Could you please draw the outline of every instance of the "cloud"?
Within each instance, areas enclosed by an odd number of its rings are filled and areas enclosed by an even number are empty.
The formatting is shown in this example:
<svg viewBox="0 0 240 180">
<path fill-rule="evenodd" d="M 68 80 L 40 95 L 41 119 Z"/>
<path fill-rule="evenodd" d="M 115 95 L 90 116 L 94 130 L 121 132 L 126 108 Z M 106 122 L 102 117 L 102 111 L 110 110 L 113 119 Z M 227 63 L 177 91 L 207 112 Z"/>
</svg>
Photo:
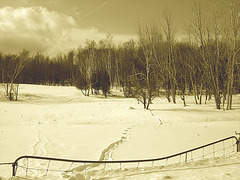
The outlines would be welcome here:
<svg viewBox="0 0 240 180">
<path fill-rule="evenodd" d="M 54 11 L 49 11 L 45 8 L 41 7 L 30 7 L 26 8 L 22 7 L 16 9 L 11 7 L 5 7 L 0 10 L 0 49 L 4 51 L 11 52 L 15 52 L 23 49 L 24 48 L 28 49 L 31 51 L 42 51 L 51 52 L 53 46 L 56 50 L 60 44 L 67 40 L 66 35 L 72 28 L 76 27 L 75 21 L 72 17 L 61 14 Z"/>
<path fill-rule="evenodd" d="M 87 38 L 88 39 L 94 40 L 98 41 L 106 36 L 106 34 L 98 32 L 96 28 L 92 27 L 87 29 L 80 28 L 76 23 L 73 17 L 62 14 L 55 11 L 50 11 L 44 7 L 23 7 L 15 8 L 9 7 L 5 7 L 0 10 L 0 50 L 7 53 L 14 53 L 20 51 L 24 48 L 32 52 L 40 51 L 45 52 L 50 55 L 55 55 L 60 52 L 64 53 L 72 49 L 77 48 L 80 44 L 84 44 Z"/>
</svg>

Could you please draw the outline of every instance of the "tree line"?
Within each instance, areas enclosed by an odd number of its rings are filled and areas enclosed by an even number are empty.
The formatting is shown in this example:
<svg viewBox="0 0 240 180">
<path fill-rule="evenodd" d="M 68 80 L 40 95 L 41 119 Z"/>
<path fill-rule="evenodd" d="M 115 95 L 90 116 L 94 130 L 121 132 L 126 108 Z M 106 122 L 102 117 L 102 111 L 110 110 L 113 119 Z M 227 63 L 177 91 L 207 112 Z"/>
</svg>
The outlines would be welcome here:
<svg viewBox="0 0 240 180">
<path fill-rule="evenodd" d="M 50 57 L 41 53 L 30 55 L 28 51 L 24 50 L 18 54 L 0 54 L 1 76 L 0 81 L 6 85 L 6 91 L 10 101 L 17 92 L 13 85 L 15 83 L 54 85 L 58 84 L 63 85 L 73 85 L 82 91 L 84 95 L 89 96 L 90 93 L 97 94 L 101 90 L 106 98 L 111 87 L 122 87 L 125 97 L 134 97 L 143 103 L 144 108 L 148 109 L 154 98 L 158 96 L 164 89 L 164 94 L 168 101 L 176 104 L 176 95 L 180 96 L 185 107 L 187 104 L 185 97 L 188 94 L 193 94 L 195 99 L 195 104 L 202 104 L 207 102 L 213 96 L 217 109 L 232 109 L 232 95 L 236 93 L 240 93 L 240 43 L 239 39 L 240 27 L 240 11 L 239 6 L 232 1 L 224 14 L 222 14 L 222 9 L 217 9 L 207 14 L 199 3 L 195 3 L 193 8 L 194 16 L 192 24 L 187 29 L 187 38 L 181 41 L 177 40 L 173 15 L 169 12 L 165 12 L 162 19 L 143 21 L 138 21 L 137 26 L 138 39 L 125 42 L 117 45 L 113 43 L 113 37 L 109 34 L 103 39 L 98 42 L 91 40 L 86 40 L 85 46 L 81 47 L 66 54 L 60 54 L 55 57 Z"/>
</svg>

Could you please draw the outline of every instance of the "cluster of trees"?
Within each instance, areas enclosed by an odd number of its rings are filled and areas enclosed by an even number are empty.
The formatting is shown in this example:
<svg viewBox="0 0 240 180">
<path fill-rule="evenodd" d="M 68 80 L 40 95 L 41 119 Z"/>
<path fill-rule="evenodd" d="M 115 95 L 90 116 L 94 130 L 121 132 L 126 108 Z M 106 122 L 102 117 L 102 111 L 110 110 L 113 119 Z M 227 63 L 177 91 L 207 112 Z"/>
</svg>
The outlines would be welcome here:
<svg viewBox="0 0 240 180">
<path fill-rule="evenodd" d="M 137 25 L 138 40 L 130 40 L 121 44 L 115 45 L 112 36 L 108 34 L 105 39 L 98 42 L 87 40 L 85 46 L 77 49 L 66 54 L 60 54 L 53 58 L 47 56 L 39 53 L 31 57 L 28 52 L 24 50 L 19 55 L 5 54 L 0 54 L 0 63 L 1 67 L 0 71 L 2 75 L 0 81 L 7 84 L 7 94 L 12 100 L 13 88 L 13 82 L 17 83 L 21 83 L 74 85 L 81 90 L 86 97 L 91 93 L 98 94 L 101 89 L 106 98 L 112 86 L 122 87 L 125 97 L 136 97 L 139 101 L 143 103 L 145 109 L 148 109 L 154 98 L 159 95 L 160 90 L 164 90 L 166 98 L 171 102 L 176 103 L 176 96 L 179 95 L 186 107 L 186 94 L 194 94 L 196 104 L 203 104 L 203 95 L 205 95 L 205 102 L 213 96 L 217 109 L 223 108 L 228 110 L 232 108 L 232 95 L 240 92 L 240 41 L 239 37 L 240 29 L 240 8 L 232 1 L 229 7 L 226 11 L 223 17 L 222 9 L 216 9 L 206 16 L 201 5 L 196 3 L 193 9 L 194 15 L 194 20 L 192 24 L 188 29 L 188 35 L 185 41 L 176 41 L 176 35 L 173 16 L 169 13 L 165 13 L 162 20 L 143 21 L 139 21 Z"/>
<path fill-rule="evenodd" d="M 18 83 L 17 86 L 15 86 L 14 82 L 18 81 L 20 73 L 21 73 L 26 63 L 27 65 L 29 57 L 29 52 L 25 50 L 23 50 L 19 55 L 15 55 L 9 54 L 11 55 L 6 55 L 0 54 L 0 68 L 1 66 L 0 73 L 1 73 L 0 80 L 4 85 L 6 92 L 6 96 L 9 97 L 9 100 L 13 100 L 15 97 L 15 100 L 17 100 L 18 92 Z M 5 83 L 6 81 L 6 85 Z"/>
</svg>

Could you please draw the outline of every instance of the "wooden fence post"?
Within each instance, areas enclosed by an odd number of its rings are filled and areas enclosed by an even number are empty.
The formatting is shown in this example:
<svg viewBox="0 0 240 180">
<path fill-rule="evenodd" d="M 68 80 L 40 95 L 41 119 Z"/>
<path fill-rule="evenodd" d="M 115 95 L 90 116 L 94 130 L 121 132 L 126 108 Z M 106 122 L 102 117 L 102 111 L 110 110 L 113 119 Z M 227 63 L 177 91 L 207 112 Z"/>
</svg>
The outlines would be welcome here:
<svg viewBox="0 0 240 180">
<path fill-rule="evenodd" d="M 240 152 L 240 133 L 239 133 L 235 131 L 235 134 L 238 135 L 237 148 L 237 152 Z"/>
</svg>

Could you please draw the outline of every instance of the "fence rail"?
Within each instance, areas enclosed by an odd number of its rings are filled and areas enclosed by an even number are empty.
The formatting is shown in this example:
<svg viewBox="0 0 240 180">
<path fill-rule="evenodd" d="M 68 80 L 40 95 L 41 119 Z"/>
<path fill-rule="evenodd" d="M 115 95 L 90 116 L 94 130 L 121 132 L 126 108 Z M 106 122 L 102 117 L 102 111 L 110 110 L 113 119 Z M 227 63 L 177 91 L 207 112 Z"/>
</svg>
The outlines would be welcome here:
<svg viewBox="0 0 240 180">
<path fill-rule="evenodd" d="M 149 159 L 133 160 L 124 160 L 108 161 L 104 161 L 84 160 L 73 160 L 69 159 L 53 158 L 49 157 L 31 156 L 22 156 L 16 159 L 12 164 L 12 176 L 16 176 L 18 166 L 19 167 L 25 168 L 23 166 L 18 165 L 18 162 L 22 159 L 27 159 L 27 166 L 25 167 L 26 174 L 29 169 L 35 169 L 33 168 L 29 168 L 28 165 L 28 159 L 47 160 L 48 162 L 46 170 L 45 168 L 46 174 L 50 171 L 58 171 L 56 170 L 49 170 L 50 162 L 53 161 L 70 162 L 71 164 L 69 168 L 65 171 L 61 171 L 64 172 L 68 171 L 72 167 L 73 163 L 94 164 L 98 165 L 99 164 L 120 164 L 120 170 L 121 168 L 121 164 L 128 163 L 137 163 L 137 166 L 139 166 L 139 163 L 146 162 L 152 162 L 152 164 L 156 161 L 166 160 L 166 166 L 168 161 L 168 160 L 174 157 L 180 156 L 180 160 L 183 154 L 184 155 L 185 155 L 184 161 L 187 162 L 188 160 L 188 153 L 192 153 L 200 149 L 203 149 L 202 154 L 202 158 L 206 157 L 209 153 L 204 152 L 204 148 L 211 146 L 213 146 L 212 153 L 214 153 L 214 156 L 217 151 L 215 148 L 215 145 L 222 142 L 223 144 L 221 151 L 222 149 L 223 151 L 223 155 L 225 155 L 225 150 L 228 148 L 234 148 L 232 149 L 233 151 L 231 152 L 238 152 L 240 151 L 239 146 L 239 141 L 236 136 L 232 136 L 201 146 L 185 151 L 179 153 L 164 157 L 158 158 Z M 232 145 L 226 148 L 224 142 L 231 139 L 232 139 Z M 190 160 L 193 160 L 192 156 Z M 36 169 L 34 170 L 38 170 L 40 169 Z M 235 144 L 234 142 L 235 139 Z M 236 150 L 235 148 L 236 145 Z"/>
</svg>

